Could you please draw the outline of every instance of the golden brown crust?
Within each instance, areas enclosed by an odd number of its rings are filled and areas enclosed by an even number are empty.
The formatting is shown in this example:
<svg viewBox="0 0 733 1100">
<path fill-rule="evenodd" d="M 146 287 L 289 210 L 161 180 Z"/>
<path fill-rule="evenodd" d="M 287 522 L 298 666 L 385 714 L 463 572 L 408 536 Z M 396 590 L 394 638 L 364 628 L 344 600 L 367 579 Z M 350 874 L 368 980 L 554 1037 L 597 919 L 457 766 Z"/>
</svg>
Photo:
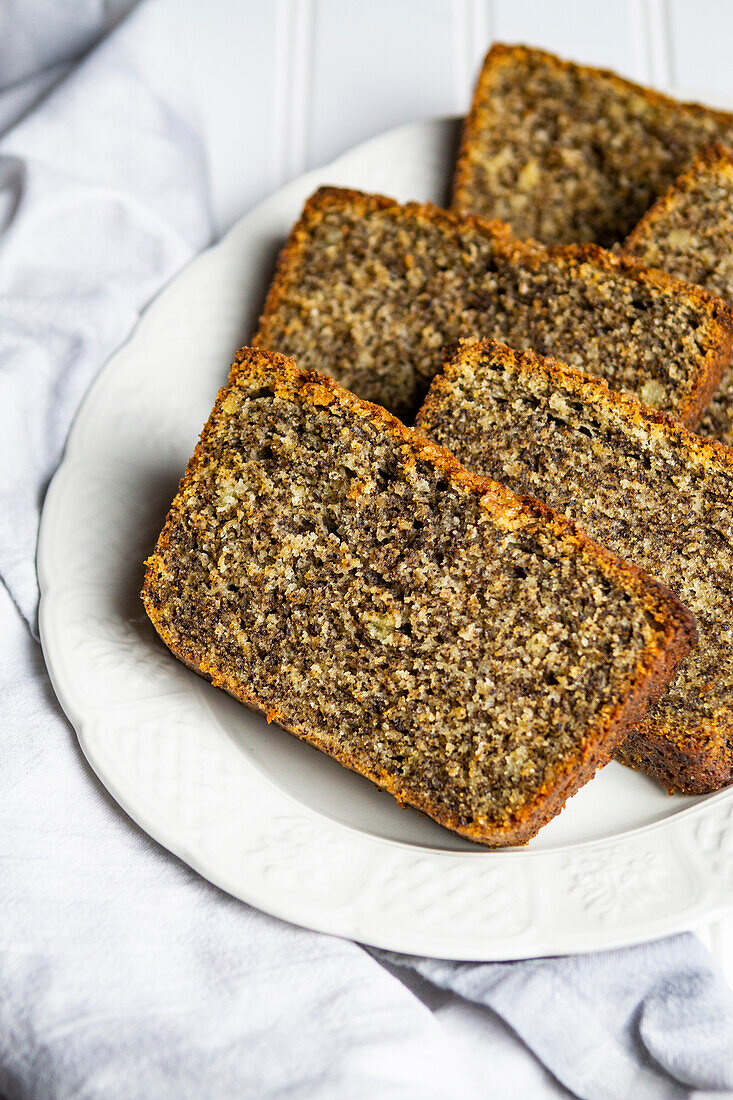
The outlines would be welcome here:
<svg viewBox="0 0 733 1100">
<path fill-rule="evenodd" d="M 580 65 L 575 62 L 561 58 L 551 52 L 521 44 L 494 43 L 486 55 L 479 80 L 486 79 L 487 72 L 496 64 L 510 64 L 522 63 L 531 58 L 541 59 L 543 63 L 558 70 L 602 77 L 620 88 L 637 93 L 645 98 L 648 103 L 712 117 L 722 124 L 733 124 L 733 113 L 715 109 L 693 101 L 682 101 L 647 86 L 641 85 L 621 76 L 613 70 L 597 67 Z"/>
<path fill-rule="evenodd" d="M 643 248 L 649 235 L 653 234 L 657 222 L 668 214 L 678 200 L 681 194 L 687 193 L 696 186 L 700 174 L 713 170 L 724 170 L 733 173 L 733 153 L 720 143 L 714 141 L 703 147 L 682 173 L 675 180 L 668 190 L 655 201 L 623 242 L 621 246 L 621 254 L 627 254 L 632 257 L 639 248 Z"/>
<path fill-rule="evenodd" d="M 451 402 L 450 385 L 462 372 L 467 364 L 477 363 L 488 354 L 508 367 L 519 363 L 522 368 L 546 374 L 558 384 L 584 400 L 618 411 L 627 420 L 683 441 L 690 452 L 701 458 L 714 460 L 715 464 L 727 466 L 733 476 L 733 449 L 715 439 L 698 436 L 673 415 L 642 403 L 632 395 L 611 389 L 605 380 L 582 372 L 553 357 L 541 356 L 530 350 L 519 351 L 494 341 L 487 340 L 470 343 L 463 341 L 459 346 L 445 350 L 443 370 L 433 381 L 415 421 L 415 429 L 429 435 L 433 413 L 443 402 Z"/>
<path fill-rule="evenodd" d="M 471 105 L 463 123 L 452 184 L 451 209 L 462 214 L 471 209 L 470 191 L 471 185 L 470 157 L 471 152 L 481 140 L 481 121 L 482 104 L 488 87 L 498 66 L 526 59 L 528 52 L 523 46 L 496 43 L 491 46 L 484 59 L 474 90 Z M 539 51 L 550 61 L 558 60 L 553 55 Z"/>
<path fill-rule="evenodd" d="M 676 415 L 690 428 L 697 425 L 730 362 L 733 351 L 733 316 L 725 302 L 702 288 L 680 281 L 659 270 L 648 268 L 632 257 L 616 255 L 594 244 L 545 247 L 538 242 L 515 239 L 508 224 L 497 220 L 490 221 L 475 215 L 460 215 L 427 203 L 400 203 L 386 196 L 332 187 L 322 187 L 309 198 L 278 259 L 276 271 L 252 345 L 270 346 L 276 317 L 299 273 L 299 267 L 312 227 L 320 222 L 327 211 L 347 208 L 362 213 L 391 209 L 421 219 L 449 234 L 466 225 L 493 240 L 500 255 L 511 262 L 520 263 L 538 270 L 549 258 L 587 282 L 593 279 L 593 270 L 623 276 L 666 295 L 682 297 L 705 313 L 711 327 L 710 340 L 712 347 L 701 356 L 698 372 L 680 392 L 680 402 Z"/>
<path fill-rule="evenodd" d="M 654 778 L 671 793 L 694 795 L 711 793 L 729 785 L 733 780 L 733 753 L 730 746 L 729 734 L 717 729 L 713 723 L 705 727 L 692 726 L 683 733 L 677 729 L 668 729 L 655 723 L 641 720 L 615 752 L 616 759 Z"/>
<path fill-rule="evenodd" d="M 177 500 L 173 504 L 153 555 L 148 559 L 142 598 L 152 623 L 169 649 L 193 670 L 299 738 L 328 753 L 345 766 L 369 778 L 402 802 L 414 806 L 446 827 L 483 844 L 498 846 L 526 843 L 611 756 L 629 728 L 666 687 L 678 663 L 696 642 L 694 619 L 672 593 L 640 571 L 591 541 L 577 525 L 530 498 L 520 498 L 496 482 L 467 472 L 450 453 L 399 422 L 384 409 L 356 397 L 329 378 L 300 370 L 291 358 L 246 347 L 238 352 L 226 386 L 221 390 L 180 485 L 193 481 L 206 462 L 220 419 L 227 417 L 222 405 L 241 376 L 257 379 L 285 392 L 303 391 L 310 401 L 322 406 L 336 405 L 385 428 L 416 458 L 433 464 L 450 482 L 475 494 L 494 522 L 511 529 L 540 517 L 550 522 L 555 535 L 571 541 L 578 551 L 590 555 L 621 587 L 633 592 L 656 622 L 664 625 L 663 635 L 643 650 L 628 690 L 610 713 L 599 715 L 598 728 L 589 729 L 579 757 L 556 769 L 536 795 L 517 815 L 485 830 L 467 825 L 430 799 L 426 793 L 403 788 L 393 775 L 376 772 L 348 751 L 325 744 L 317 732 L 289 722 L 269 701 L 250 693 L 246 686 L 212 663 L 200 660 L 189 641 L 170 628 L 160 606 L 158 578 L 176 519 Z"/>
</svg>

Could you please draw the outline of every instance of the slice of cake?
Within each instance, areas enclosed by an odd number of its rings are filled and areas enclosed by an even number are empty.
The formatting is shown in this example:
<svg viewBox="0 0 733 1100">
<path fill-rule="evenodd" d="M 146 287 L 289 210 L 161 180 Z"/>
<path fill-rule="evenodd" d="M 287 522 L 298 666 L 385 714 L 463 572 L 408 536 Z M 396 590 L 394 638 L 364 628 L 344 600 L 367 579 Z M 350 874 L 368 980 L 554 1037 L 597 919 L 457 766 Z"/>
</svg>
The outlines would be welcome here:
<svg viewBox="0 0 733 1100">
<path fill-rule="evenodd" d="M 416 425 L 475 472 L 500 479 L 516 492 L 532 494 L 579 523 L 594 538 L 670 586 L 697 617 L 700 645 L 684 662 L 676 681 L 623 745 L 620 757 L 660 779 L 671 789 L 692 793 L 709 792 L 733 781 L 733 451 L 719 443 L 690 433 L 675 421 L 557 362 L 488 343 L 459 347 L 434 383 Z"/>
<path fill-rule="evenodd" d="M 147 568 L 142 600 L 164 643 L 186 664 L 251 707 L 451 829 L 485 844 L 504 845 L 527 841 L 599 767 L 670 679 L 674 667 L 694 642 L 694 619 L 669 591 L 590 541 L 574 524 L 537 502 L 525 501 L 491 481 L 468 474 L 448 453 L 325 377 L 302 371 L 288 358 L 243 348 L 202 434 Z"/>
<path fill-rule="evenodd" d="M 705 148 L 665 194 L 651 207 L 623 244 L 623 252 L 637 257 L 650 266 L 659 267 L 678 278 L 703 286 L 733 305 L 733 154 L 721 145 L 714 144 Z M 729 445 L 733 444 L 733 374 L 728 372 L 699 425 L 699 432 L 720 439 Z"/>
<path fill-rule="evenodd" d="M 308 202 L 283 251 L 253 344 L 294 356 L 301 366 L 326 373 L 360 396 L 383 405 L 404 418 L 414 414 L 440 364 L 442 347 L 463 338 L 493 338 L 565 359 L 573 365 L 606 378 L 612 387 L 631 391 L 647 403 L 665 408 L 694 426 L 730 360 L 733 325 L 728 308 L 714 296 L 591 246 L 550 250 L 515 240 L 505 225 L 452 215 L 431 205 L 401 204 L 382 196 L 329 188 L 318 191 Z"/>
<path fill-rule="evenodd" d="M 717 140 L 733 145 L 733 115 L 693 104 L 683 103 L 622 79 L 614 73 L 577 65 L 545 52 L 521 46 L 494 45 L 489 51 L 477 82 L 471 109 L 466 121 L 454 179 L 453 208 L 508 221 L 518 236 L 536 238 L 547 243 L 592 242 L 608 246 L 626 237 L 642 215 L 704 144 Z"/>
</svg>

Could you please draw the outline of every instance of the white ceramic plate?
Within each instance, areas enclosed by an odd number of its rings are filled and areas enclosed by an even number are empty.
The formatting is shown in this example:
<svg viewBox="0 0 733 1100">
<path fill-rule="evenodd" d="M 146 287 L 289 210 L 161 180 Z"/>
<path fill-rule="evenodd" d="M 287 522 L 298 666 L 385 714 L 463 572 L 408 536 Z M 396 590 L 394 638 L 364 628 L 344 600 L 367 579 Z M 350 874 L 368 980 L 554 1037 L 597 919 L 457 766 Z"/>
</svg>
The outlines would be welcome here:
<svg viewBox="0 0 733 1100">
<path fill-rule="evenodd" d="M 407 125 L 366 143 L 324 168 L 288 184 L 238 223 L 221 243 L 196 259 L 152 304 L 130 339 L 99 375 L 74 423 L 64 459 L 45 500 L 38 557 L 43 648 L 55 688 L 96 774 L 130 816 L 163 845 L 229 893 L 292 922 L 399 951 L 459 959 L 488 960 L 582 951 L 637 942 L 718 917 L 733 901 L 733 791 L 702 799 L 670 798 L 651 781 L 614 763 L 582 790 L 527 848 L 493 853 L 454 836 L 415 811 L 400 809 L 390 797 L 217 691 L 173 659 L 149 626 L 139 599 L 143 559 L 151 550 L 178 481 L 234 353 L 253 328 L 279 247 L 308 195 L 321 183 L 356 186 L 405 198 L 442 201 L 458 129 L 452 120 Z"/>
</svg>

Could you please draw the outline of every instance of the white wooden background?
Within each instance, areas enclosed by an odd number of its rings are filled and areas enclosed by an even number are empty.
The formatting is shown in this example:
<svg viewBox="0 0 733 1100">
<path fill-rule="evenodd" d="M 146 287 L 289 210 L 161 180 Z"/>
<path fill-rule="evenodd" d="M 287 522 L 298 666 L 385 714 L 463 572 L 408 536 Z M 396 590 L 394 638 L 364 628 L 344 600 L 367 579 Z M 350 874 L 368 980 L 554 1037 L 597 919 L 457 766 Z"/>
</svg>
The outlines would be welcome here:
<svg viewBox="0 0 733 1100">
<path fill-rule="evenodd" d="M 191 56 L 191 76 L 210 137 L 214 213 L 220 230 L 287 179 L 327 161 L 367 137 L 409 120 L 464 112 L 481 57 L 493 39 L 543 46 L 570 58 L 613 68 L 628 77 L 683 96 L 733 104 L 733 2 L 729 0 L 207 0 L 179 0 L 175 8 L 180 25 L 196 23 L 196 38 L 215 37 L 220 66 L 202 68 L 198 59 L 212 52 L 207 49 Z M 221 115 L 222 91 L 231 102 L 231 114 Z"/>
</svg>

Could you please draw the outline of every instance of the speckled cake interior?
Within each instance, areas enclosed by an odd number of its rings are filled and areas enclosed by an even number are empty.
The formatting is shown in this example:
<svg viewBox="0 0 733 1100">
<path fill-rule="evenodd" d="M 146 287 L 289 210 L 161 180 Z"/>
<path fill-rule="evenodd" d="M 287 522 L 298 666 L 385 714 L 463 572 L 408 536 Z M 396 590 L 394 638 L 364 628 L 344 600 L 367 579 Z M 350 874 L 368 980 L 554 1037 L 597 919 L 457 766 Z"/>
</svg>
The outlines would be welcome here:
<svg viewBox="0 0 733 1100">
<path fill-rule="evenodd" d="M 460 349 L 429 395 L 417 425 L 474 471 L 499 479 L 515 491 L 543 500 L 578 522 L 595 539 L 670 586 L 697 617 L 700 646 L 684 661 L 677 679 L 647 717 L 643 728 L 654 740 L 650 770 L 674 789 L 702 792 L 733 780 L 733 452 L 712 441 L 704 440 L 623 395 L 611 394 L 602 384 L 532 355 L 488 344 Z"/>
<path fill-rule="evenodd" d="M 287 360 L 244 350 L 217 405 L 179 490 L 148 570 L 143 598 L 155 626 L 177 655 L 225 689 L 449 826 L 492 844 L 527 838 L 606 757 L 622 734 L 613 724 L 614 709 L 654 675 L 659 650 L 675 633 L 690 644 L 683 610 L 645 578 L 600 552 L 538 505 L 522 504 L 500 487 L 468 476 L 445 454 L 386 415 L 323 379 L 301 373 Z"/>
<path fill-rule="evenodd" d="M 612 387 L 631 391 L 645 401 L 695 422 L 729 358 L 730 324 L 727 314 L 719 323 L 717 305 L 684 285 L 640 277 L 636 266 L 605 254 L 546 250 L 515 241 L 504 226 L 457 219 L 433 206 L 400 205 L 383 197 L 325 188 L 310 199 L 285 251 L 253 344 L 295 356 L 301 366 L 330 374 L 347 388 L 405 418 L 413 415 L 440 363 L 442 347 L 463 338 L 497 338 L 515 346 L 558 355 L 571 364 L 606 378 Z"/>
<path fill-rule="evenodd" d="M 674 276 L 702 286 L 733 305 L 733 154 L 721 146 L 714 145 L 703 150 L 686 171 L 647 213 L 624 244 L 624 252 L 636 256 L 646 264 L 661 268 Z M 718 438 L 728 445 L 733 444 L 733 371 L 728 373 L 705 413 L 698 429 L 700 433 Z"/>
<path fill-rule="evenodd" d="M 677 102 L 621 79 L 615 74 L 572 64 L 539 50 L 498 45 L 489 52 L 477 88 L 457 167 L 454 207 L 507 221 L 518 236 L 535 238 L 549 244 L 591 241 L 608 247 L 626 236 L 658 195 L 666 189 L 688 161 L 705 143 L 716 139 L 733 145 L 733 116 Z"/>
</svg>

